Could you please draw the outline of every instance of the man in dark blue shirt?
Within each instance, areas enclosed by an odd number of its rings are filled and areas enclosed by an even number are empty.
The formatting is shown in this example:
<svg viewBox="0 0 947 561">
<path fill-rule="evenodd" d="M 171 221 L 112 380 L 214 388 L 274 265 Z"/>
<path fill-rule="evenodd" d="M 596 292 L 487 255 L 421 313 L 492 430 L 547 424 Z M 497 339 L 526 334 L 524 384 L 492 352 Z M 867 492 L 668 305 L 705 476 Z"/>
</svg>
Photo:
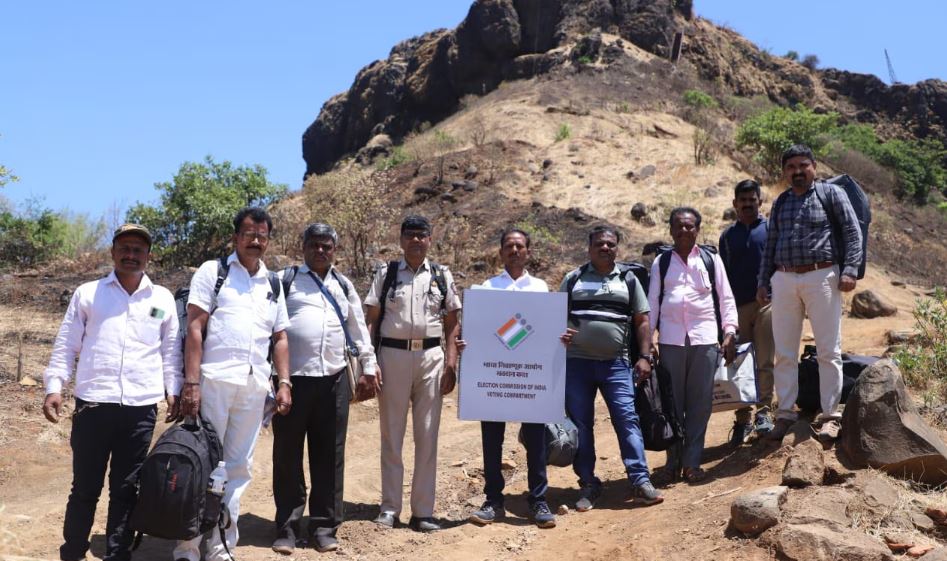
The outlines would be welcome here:
<svg viewBox="0 0 947 561">
<path fill-rule="evenodd" d="M 761 190 L 758 182 L 748 179 L 736 184 L 733 205 L 737 212 L 737 221 L 725 230 L 719 239 L 719 251 L 727 273 L 738 309 L 739 343 L 753 342 L 756 352 L 758 375 L 759 401 L 756 405 L 755 423 L 752 414 L 753 407 L 737 409 L 731 440 L 731 445 L 738 446 L 745 442 L 754 429 L 761 435 L 769 432 L 773 427 L 770 411 L 772 406 L 774 382 L 773 376 L 774 354 L 771 308 L 769 304 L 761 306 L 757 299 L 757 281 L 768 233 L 768 221 L 760 214 Z"/>
</svg>

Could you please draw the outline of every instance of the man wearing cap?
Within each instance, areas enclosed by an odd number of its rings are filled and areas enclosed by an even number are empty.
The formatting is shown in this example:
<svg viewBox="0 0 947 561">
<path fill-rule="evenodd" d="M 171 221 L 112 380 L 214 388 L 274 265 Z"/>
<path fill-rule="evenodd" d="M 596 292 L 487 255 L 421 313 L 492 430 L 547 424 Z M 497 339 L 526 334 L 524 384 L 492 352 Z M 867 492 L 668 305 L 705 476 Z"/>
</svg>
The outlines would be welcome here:
<svg viewBox="0 0 947 561">
<path fill-rule="evenodd" d="M 185 343 L 185 380 L 182 395 L 182 412 L 187 416 L 199 414 L 214 426 L 222 443 L 227 479 L 223 502 L 228 508 L 232 522 L 226 531 L 227 549 L 222 543 L 218 532 L 210 532 L 207 537 L 205 561 L 229 560 L 226 549 L 233 551 L 237 543 L 240 499 L 250 482 L 252 457 L 263 418 L 265 400 L 270 387 L 271 366 L 267 360 L 269 345 L 273 341 L 273 366 L 278 376 L 276 399 L 277 412 L 282 415 L 288 414 L 292 403 L 288 367 L 288 345 L 285 331 L 290 325 L 280 284 L 268 271 L 262 259 L 273 231 L 271 217 L 262 209 L 248 206 L 234 217 L 233 253 L 225 260 L 226 276 L 218 286 L 219 260 L 206 261 L 192 277 L 188 302 L 188 322 Z M 173 554 L 176 560 L 198 561 L 201 557 L 199 549 L 202 535 L 191 540 L 178 542 Z"/>
<path fill-rule="evenodd" d="M 140 225 L 125 224 L 114 233 L 111 250 L 114 267 L 108 277 L 81 285 L 74 293 L 57 336 L 44 378 L 46 390 L 43 413 L 50 422 L 58 423 L 63 406 L 62 389 L 71 377 L 75 366 L 75 405 L 70 442 L 73 453 L 73 482 L 66 508 L 60 558 L 64 561 L 84 560 L 89 547 L 89 536 L 107 468 L 109 472 L 109 501 L 106 528 L 105 560 L 130 560 L 132 534 L 127 522 L 138 491 L 125 479 L 142 464 L 147 454 L 156 420 L 158 402 L 166 398 L 168 405 L 167 419 L 176 418 L 182 382 L 178 324 L 173 296 L 166 288 L 153 284 L 144 271 L 149 260 L 152 238 L 148 230 Z"/>
<path fill-rule="evenodd" d="M 449 394 L 456 384 L 458 315 L 461 304 L 450 272 L 444 267 L 428 260 L 426 256 L 431 243 L 432 228 L 429 221 L 420 215 L 406 217 L 401 226 L 400 244 L 405 256 L 399 261 L 393 261 L 377 270 L 365 301 L 369 332 L 380 334 L 377 342 L 379 367 L 376 372 L 381 432 L 382 499 L 376 523 L 389 528 L 394 526 L 401 512 L 403 475 L 402 450 L 409 404 L 412 411 L 415 451 L 414 472 L 411 490 L 411 517 L 409 526 L 417 532 L 437 531 L 441 527 L 433 520 L 437 456 L 437 441 L 443 395 Z M 446 333 L 446 351 L 441 350 L 441 337 Z"/>
<path fill-rule="evenodd" d="M 281 274 L 290 322 L 287 332 L 290 348 L 291 395 L 294 406 L 288 415 L 273 419 L 273 492 L 276 505 L 276 523 L 278 535 L 272 546 L 273 550 L 287 555 L 293 553 L 301 519 L 306 508 L 306 483 L 303 471 L 303 443 L 307 439 L 311 490 L 309 496 L 309 541 L 320 552 L 332 551 L 338 548 L 336 534 L 343 520 L 343 483 L 345 446 L 351 388 L 346 369 L 346 351 L 347 337 L 355 344 L 362 369 L 358 390 L 363 396 L 373 393 L 376 366 L 374 352 L 362 311 L 361 299 L 352 283 L 333 266 L 338 234 L 328 224 L 316 223 L 308 226 L 303 235 L 304 265 L 284 269 Z"/>
</svg>

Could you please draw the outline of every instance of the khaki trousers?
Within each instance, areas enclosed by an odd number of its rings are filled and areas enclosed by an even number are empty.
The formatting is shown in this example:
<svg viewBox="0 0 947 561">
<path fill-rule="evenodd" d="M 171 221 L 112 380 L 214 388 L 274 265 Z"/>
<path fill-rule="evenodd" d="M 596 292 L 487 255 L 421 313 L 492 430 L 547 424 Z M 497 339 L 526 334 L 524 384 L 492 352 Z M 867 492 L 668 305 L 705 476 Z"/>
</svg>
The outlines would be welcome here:
<svg viewBox="0 0 947 561">
<path fill-rule="evenodd" d="M 445 355 L 440 347 L 417 351 L 409 351 L 380 346 L 378 358 L 383 377 L 383 387 L 378 399 L 380 417 L 382 490 L 381 511 L 401 515 L 404 469 L 402 454 L 409 404 L 411 409 L 415 450 L 410 502 L 412 517 L 433 517 L 435 496 L 437 459 L 437 443 L 442 404 L 440 385 Z"/>
<path fill-rule="evenodd" d="M 776 271 L 771 280 L 772 290 L 773 329 L 776 350 L 774 370 L 776 395 L 779 405 L 776 418 L 794 420 L 799 416 L 793 409 L 798 395 L 798 370 L 799 348 L 804 318 L 808 315 L 818 351 L 821 403 L 821 420 L 836 419 L 842 417 L 838 410 L 842 387 L 841 332 L 841 293 L 838 287 L 839 271 L 837 266 L 800 274 Z"/>
<path fill-rule="evenodd" d="M 757 361 L 759 400 L 756 406 L 757 412 L 768 411 L 773 407 L 774 379 L 773 375 L 775 348 L 773 336 L 771 305 L 760 306 L 758 302 L 754 301 L 738 306 L 738 323 L 740 336 L 739 343 L 753 342 Z M 746 423 L 752 422 L 752 407 L 739 408 L 735 413 L 737 422 Z"/>
</svg>

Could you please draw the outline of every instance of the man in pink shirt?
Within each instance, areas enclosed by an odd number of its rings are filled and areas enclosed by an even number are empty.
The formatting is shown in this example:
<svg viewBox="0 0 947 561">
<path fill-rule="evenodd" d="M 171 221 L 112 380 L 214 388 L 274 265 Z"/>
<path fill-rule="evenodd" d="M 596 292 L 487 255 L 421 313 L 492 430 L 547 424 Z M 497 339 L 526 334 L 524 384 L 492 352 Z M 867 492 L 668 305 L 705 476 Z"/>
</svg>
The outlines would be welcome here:
<svg viewBox="0 0 947 561">
<path fill-rule="evenodd" d="M 713 378 L 719 355 L 722 351 L 728 363 L 735 357 L 735 338 L 738 322 L 735 302 L 724 265 L 718 255 L 697 245 L 701 221 L 701 214 L 693 208 L 680 207 L 670 211 L 670 232 L 674 242 L 673 249 L 659 256 L 652 265 L 649 294 L 650 322 L 658 333 L 660 363 L 670 374 L 678 419 L 684 424 L 684 441 L 669 450 L 665 473 L 674 481 L 683 472 L 684 479 L 691 483 L 700 481 L 706 476 L 700 466 L 707 424 L 712 410 Z M 662 280 L 661 269 L 667 271 Z"/>
</svg>

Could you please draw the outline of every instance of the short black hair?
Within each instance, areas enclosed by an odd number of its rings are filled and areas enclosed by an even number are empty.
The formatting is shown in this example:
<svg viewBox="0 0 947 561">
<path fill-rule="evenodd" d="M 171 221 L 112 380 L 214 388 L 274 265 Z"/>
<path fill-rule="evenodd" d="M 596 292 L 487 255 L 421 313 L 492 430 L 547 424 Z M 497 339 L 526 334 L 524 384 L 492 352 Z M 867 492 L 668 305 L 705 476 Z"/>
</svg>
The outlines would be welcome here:
<svg viewBox="0 0 947 561">
<path fill-rule="evenodd" d="M 406 230 L 422 230 L 432 233 L 432 227 L 430 222 L 426 217 L 419 215 L 408 215 L 403 221 L 400 228 L 400 232 L 403 234 Z"/>
<path fill-rule="evenodd" d="M 734 198 L 738 198 L 741 193 L 754 192 L 760 200 L 762 197 L 760 184 L 756 181 L 752 179 L 746 179 L 736 184 L 734 191 Z"/>
<path fill-rule="evenodd" d="M 265 222 L 268 228 L 268 232 L 272 234 L 274 230 L 271 217 L 263 208 L 257 207 L 245 207 L 237 213 L 233 221 L 234 230 L 235 234 L 240 232 L 240 228 L 244 220 L 248 217 L 250 217 L 252 221 L 259 224 Z"/>
<path fill-rule="evenodd" d="M 334 228 L 327 224 L 323 223 L 313 223 L 307 227 L 303 234 L 303 244 L 305 245 L 309 240 L 319 238 L 327 238 L 331 239 L 334 245 L 338 245 L 338 235 Z"/>
<path fill-rule="evenodd" d="M 603 225 L 599 225 L 594 227 L 589 231 L 588 236 L 588 241 L 589 245 L 591 245 L 595 237 L 604 234 L 609 233 L 615 236 L 617 242 L 621 243 L 621 236 L 617 228 L 611 226 Z"/>
<path fill-rule="evenodd" d="M 783 152 L 781 159 L 781 167 L 784 168 L 788 160 L 794 157 L 803 156 L 808 158 L 813 162 L 815 162 L 815 157 L 813 152 L 810 147 L 804 144 L 796 144 L 793 145 Z"/>
<path fill-rule="evenodd" d="M 685 214 L 692 214 L 695 218 L 696 222 L 696 226 L 699 228 L 701 226 L 702 218 L 700 212 L 693 208 L 685 206 L 681 206 L 673 209 L 670 214 L 669 221 L 669 225 L 673 227 L 675 219 L 678 215 Z"/>
<path fill-rule="evenodd" d="M 531 239 L 529 234 L 523 230 L 518 228 L 509 228 L 502 233 L 500 237 L 500 247 L 502 248 L 505 242 L 506 238 L 510 235 L 515 234 L 519 234 L 523 236 L 525 240 L 526 247 L 529 248 L 531 243 Z"/>
</svg>

